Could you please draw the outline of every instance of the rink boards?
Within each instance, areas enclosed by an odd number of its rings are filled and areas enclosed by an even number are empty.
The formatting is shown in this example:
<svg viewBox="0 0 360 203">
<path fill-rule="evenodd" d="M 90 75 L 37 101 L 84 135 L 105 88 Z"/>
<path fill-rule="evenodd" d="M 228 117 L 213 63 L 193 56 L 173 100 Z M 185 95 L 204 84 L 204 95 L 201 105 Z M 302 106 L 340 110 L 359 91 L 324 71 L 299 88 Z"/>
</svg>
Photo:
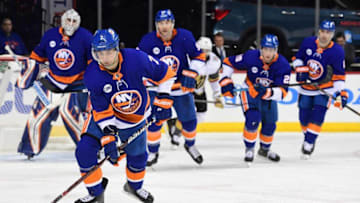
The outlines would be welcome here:
<svg viewBox="0 0 360 203">
<path fill-rule="evenodd" d="M 30 89 L 23 91 L 14 87 L 15 75 L 11 81 L 7 90 L 7 94 L 5 95 L 4 104 L 0 106 L 0 129 L 5 127 L 21 128 L 24 126 L 36 94 L 34 90 Z M 199 132 L 238 132 L 242 130 L 244 119 L 241 108 L 239 107 L 228 106 L 223 109 L 215 108 L 213 104 L 209 104 L 204 123 L 201 123 L 198 127 Z M 345 131 L 352 132 L 360 132 L 360 117 L 346 109 L 341 111 L 331 106 L 326 116 L 325 124 L 321 130 L 328 132 L 341 132 Z M 277 131 L 300 131 L 300 127 L 298 121 L 298 112 L 297 103 L 298 93 L 296 87 L 291 87 L 287 96 L 284 101 L 280 102 L 278 106 L 279 112 L 279 119 Z M 356 110 L 360 112 L 360 73 L 349 73 L 346 79 L 346 89 L 349 94 L 348 104 Z M 65 135 L 67 134 L 62 126 L 62 121 L 58 120 L 55 124 L 52 133 L 54 135 Z M 238 73 L 233 75 L 233 79 L 236 84 L 241 83 L 244 79 L 245 73 Z M 208 100 L 212 100 L 212 93 L 210 85 L 206 85 L 206 91 L 208 96 Z M 237 97 L 234 99 L 226 98 L 226 102 L 231 103 L 240 103 L 239 98 Z M 295 74 L 291 78 L 291 83 L 295 83 Z"/>
</svg>

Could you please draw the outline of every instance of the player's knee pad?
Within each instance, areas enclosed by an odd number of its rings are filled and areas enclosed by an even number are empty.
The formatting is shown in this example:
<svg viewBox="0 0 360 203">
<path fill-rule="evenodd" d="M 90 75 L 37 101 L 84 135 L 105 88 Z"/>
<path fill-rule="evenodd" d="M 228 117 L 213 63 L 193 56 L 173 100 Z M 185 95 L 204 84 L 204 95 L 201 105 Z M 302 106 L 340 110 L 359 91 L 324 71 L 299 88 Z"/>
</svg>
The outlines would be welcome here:
<svg viewBox="0 0 360 203">
<path fill-rule="evenodd" d="M 308 123 L 311 116 L 311 114 L 312 110 L 308 108 L 299 108 L 299 119 L 302 126 L 307 126 Z"/>
<path fill-rule="evenodd" d="M 203 102 L 196 102 L 195 100 L 196 112 L 206 112 L 207 110 L 207 103 Z M 207 97 L 206 98 L 206 93 L 204 92 L 200 94 L 198 94 L 194 93 L 194 99 L 197 100 L 201 100 L 206 101 Z"/>
<path fill-rule="evenodd" d="M 245 126 L 248 131 L 255 131 L 258 127 L 259 123 L 261 120 L 261 114 L 259 110 L 255 109 L 250 109 L 245 112 Z"/>
<path fill-rule="evenodd" d="M 136 139 L 131 142 L 125 147 L 125 151 L 127 155 L 134 156 L 140 155 L 145 153 L 146 151 L 146 144 L 147 142 L 146 133 L 144 130 Z"/>
<path fill-rule="evenodd" d="M 153 124 L 149 126 L 148 129 L 149 131 L 154 132 L 160 131 L 160 130 L 162 127 L 162 125 L 158 126 L 160 125 Z"/>
<path fill-rule="evenodd" d="M 127 153 L 127 166 L 130 170 L 134 172 L 139 171 L 141 171 L 145 169 L 147 160 L 148 158 L 148 153 L 145 151 L 144 153 L 136 155 L 137 156 L 129 155 Z"/>
<path fill-rule="evenodd" d="M 98 140 L 89 135 L 85 134 L 79 142 L 76 148 L 75 153 L 76 158 L 78 163 L 80 167 L 81 172 L 86 172 L 90 169 L 89 168 L 97 164 L 97 154 L 100 149 L 101 149 L 101 145 Z"/>
<path fill-rule="evenodd" d="M 195 130 L 197 125 L 197 120 L 195 119 L 192 120 L 184 122 L 181 122 L 183 129 L 187 131 L 187 132 L 191 132 Z"/>
<path fill-rule="evenodd" d="M 276 128 L 276 124 L 274 123 L 262 123 L 261 132 L 264 135 L 270 136 L 274 134 Z"/>
<path fill-rule="evenodd" d="M 318 105 L 314 105 L 309 121 L 310 122 L 318 125 L 321 126 L 324 121 L 325 116 L 327 109 L 327 107 Z"/>
</svg>

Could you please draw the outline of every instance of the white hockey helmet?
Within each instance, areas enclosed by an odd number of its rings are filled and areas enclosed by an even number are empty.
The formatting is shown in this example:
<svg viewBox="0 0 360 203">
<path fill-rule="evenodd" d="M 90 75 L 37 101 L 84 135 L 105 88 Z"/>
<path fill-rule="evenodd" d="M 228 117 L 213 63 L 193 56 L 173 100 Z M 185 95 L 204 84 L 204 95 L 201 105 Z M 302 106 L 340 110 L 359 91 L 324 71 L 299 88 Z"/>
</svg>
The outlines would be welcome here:
<svg viewBox="0 0 360 203">
<path fill-rule="evenodd" d="M 79 14 L 78 13 L 78 12 L 73 9 L 69 9 L 62 15 L 61 20 L 61 27 L 64 29 L 64 33 L 69 36 L 72 36 L 77 29 L 79 28 L 81 19 Z M 67 21 L 69 20 L 70 22 Z"/>
<path fill-rule="evenodd" d="M 207 51 L 208 52 L 212 50 L 212 42 L 210 38 L 206 37 L 200 37 L 200 38 L 196 43 L 197 46 L 205 52 Z"/>
</svg>

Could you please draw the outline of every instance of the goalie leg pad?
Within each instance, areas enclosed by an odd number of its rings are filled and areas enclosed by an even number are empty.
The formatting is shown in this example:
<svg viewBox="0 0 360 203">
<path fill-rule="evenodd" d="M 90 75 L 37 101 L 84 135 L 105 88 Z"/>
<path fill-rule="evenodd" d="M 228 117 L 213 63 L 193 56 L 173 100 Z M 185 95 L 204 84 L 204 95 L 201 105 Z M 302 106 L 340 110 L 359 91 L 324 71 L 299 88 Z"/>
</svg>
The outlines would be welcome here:
<svg viewBox="0 0 360 203">
<path fill-rule="evenodd" d="M 97 139 L 91 136 L 84 135 L 78 144 L 75 153 L 78 165 L 79 165 L 81 174 L 83 175 L 90 171 L 97 163 L 97 154 L 100 149 L 101 149 L 101 145 Z M 102 172 L 101 168 L 99 168 L 91 175 L 84 180 L 84 182 L 89 193 L 89 194 L 93 196 L 97 196 L 101 194 L 104 190 L 101 183 L 102 183 Z"/>
<path fill-rule="evenodd" d="M 83 113 L 87 113 L 87 104 L 88 100 L 86 99 L 82 99 L 84 93 L 71 93 L 69 97 L 69 95 L 64 95 L 68 97 L 64 100 L 64 101 L 60 106 L 59 110 L 64 123 L 65 127 L 70 135 L 75 144 L 80 140 L 80 136 L 83 124 L 84 124 L 84 118 L 82 117 Z"/>
<path fill-rule="evenodd" d="M 18 147 L 18 152 L 23 153 L 27 155 L 38 155 L 45 147 L 47 143 L 50 133 L 52 127 L 51 122 L 56 120 L 58 116 L 58 108 L 48 109 L 41 103 L 39 98 L 36 98 L 30 114 L 31 115 L 27 122 L 21 141 Z"/>
</svg>

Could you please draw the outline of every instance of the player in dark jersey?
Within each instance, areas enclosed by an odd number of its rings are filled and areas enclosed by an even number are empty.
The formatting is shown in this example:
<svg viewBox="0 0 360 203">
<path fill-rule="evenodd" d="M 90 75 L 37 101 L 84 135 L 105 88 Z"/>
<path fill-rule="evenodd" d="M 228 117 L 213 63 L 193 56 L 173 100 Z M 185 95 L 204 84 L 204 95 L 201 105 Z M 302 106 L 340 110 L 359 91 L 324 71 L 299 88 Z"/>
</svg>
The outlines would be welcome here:
<svg viewBox="0 0 360 203">
<path fill-rule="evenodd" d="M 278 40 L 276 36 L 268 33 L 261 41 L 261 46 L 260 50 L 250 50 L 242 54 L 225 58 L 223 65 L 223 71 L 220 82 L 223 95 L 227 96 L 234 97 L 233 91 L 234 87 L 231 77 L 234 69 L 238 69 L 245 68 L 247 72 L 245 81 L 241 88 L 245 88 L 240 93 L 242 107 L 245 117 L 245 124 L 243 134 L 245 146 L 246 147 L 244 160 L 249 164 L 254 160 L 254 150 L 258 134 L 258 127 L 261 121 L 260 140 L 260 148 L 258 154 L 275 162 L 280 161 L 280 156 L 276 153 L 270 150 L 278 118 L 277 101 L 281 100 L 286 96 L 288 89 L 286 85 L 289 83 L 291 69 L 287 60 L 281 55 L 277 53 L 278 45 Z"/>
</svg>

